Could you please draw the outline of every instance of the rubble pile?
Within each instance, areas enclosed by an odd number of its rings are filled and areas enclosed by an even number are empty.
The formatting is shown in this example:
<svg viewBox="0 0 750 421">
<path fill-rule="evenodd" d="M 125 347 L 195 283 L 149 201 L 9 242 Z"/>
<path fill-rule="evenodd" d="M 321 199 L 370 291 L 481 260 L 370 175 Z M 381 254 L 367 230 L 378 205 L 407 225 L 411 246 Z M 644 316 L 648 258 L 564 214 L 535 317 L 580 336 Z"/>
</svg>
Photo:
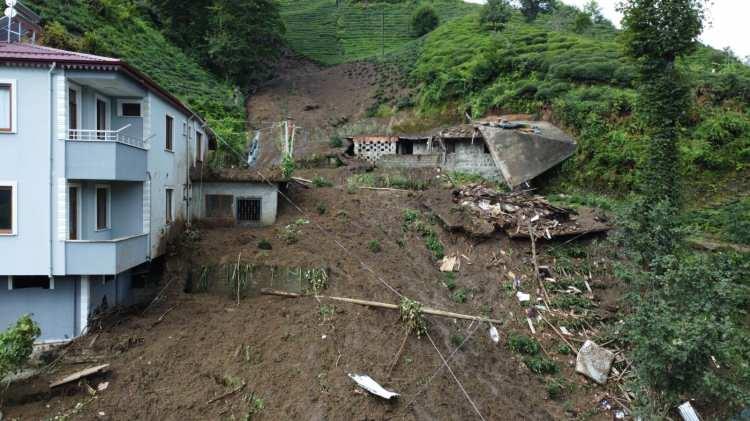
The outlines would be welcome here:
<svg viewBox="0 0 750 421">
<path fill-rule="evenodd" d="M 504 230 L 511 237 L 530 237 L 529 230 L 530 225 L 535 238 L 543 238 L 552 239 L 553 237 L 605 231 L 610 228 L 601 217 L 594 215 L 590 209 L 583 209 L 581 213 L 572 209 L 564 208 L 552 205 L 542 196 L 531 194 L 527 191 L 509 192 L 501 192 L 491 189 L 479 184 L 473 184 L 453 191 L 453 201 L 471 214 L 475 218 L 479 218 L 492 224 L 497 228 Z"/>
</svg>

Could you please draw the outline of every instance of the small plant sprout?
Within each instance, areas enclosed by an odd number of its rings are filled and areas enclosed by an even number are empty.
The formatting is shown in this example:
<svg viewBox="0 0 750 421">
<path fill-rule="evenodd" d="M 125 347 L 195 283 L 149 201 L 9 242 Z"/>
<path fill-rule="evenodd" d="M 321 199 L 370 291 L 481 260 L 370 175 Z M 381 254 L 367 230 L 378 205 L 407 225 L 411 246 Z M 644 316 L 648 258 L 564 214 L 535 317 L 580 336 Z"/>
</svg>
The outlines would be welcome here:
<svg viewBox="0 0 750 421">
<path fill-rule="evenodd" d="M 377 240 L 373 240 L 368 243 L 368 249 L 373 253 L 378 253 L 383 250 L 380 244 Z"/>
<path fill-rule="evenodd" d="M 326 289 L 328 285 L 328 276 L 327 271 L 323 268 L 316 268 L 310 270 L 304 271 L 303 276 L 308 282 L 312 291 L 315 296 L 319 295 L 322 291 Z"/>
<path fill-rule="evenodd" d="M 415 332 L 418 338 L 427 333 L 427 322 L 422 313 L 422 305 L 418 302 L 405 297 L 403 297 L 400 304 L 400 319 L 406 326 L 408 333 Z"/>
</svg>

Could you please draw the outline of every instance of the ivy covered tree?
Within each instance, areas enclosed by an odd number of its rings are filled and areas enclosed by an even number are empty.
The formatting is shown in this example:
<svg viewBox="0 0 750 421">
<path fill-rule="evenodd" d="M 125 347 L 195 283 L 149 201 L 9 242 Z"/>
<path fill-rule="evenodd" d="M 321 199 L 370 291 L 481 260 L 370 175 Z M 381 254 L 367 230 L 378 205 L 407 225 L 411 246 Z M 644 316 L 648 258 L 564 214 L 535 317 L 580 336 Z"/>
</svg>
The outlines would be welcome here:
<svg viewBox="0 0 750 421">
<path fill-rule="evenodd" d="M 480 21 L 483 27 L 496 31 L 502 31 L 507 23 L 510 19 L 512 14 L 512 8 L 507 0 L 488 0 L 486 4 L 484 5 L 480 14 Z"/>
<path fill-rule="evenodd" d="M 272 75 L 274 67 L 281 54 L 285 28 L 280 16 L 278 3 L 273 0 L 217 0 L 211 8 L 210 25 L 211 29 L 206 36 L 207 40 L 209 64 L 215 72 L 233 81 L 246 89 L 251 88 Z"/>
<path fill-rule="evenodd" d="M 644 197 L 643 207 L 638 211 L 639 235 L 644 241 L 636 248 L 647 261 L 659 256 L 671 254 L 678 238 L 675 226 L 675 214 L 679 204 L 679 182 L 677 138 L 691 101 L 690 85 L 676 64 L 677 59 L 690 53 L 696 48 L 697 38 L 703 30 L 704 7 L 703 0 L 628 0 L 622 5 L 625 48 L 628 54 L 638 64 L 640 95 L 640 116 L 646 127 L 646 133 L 650 140 L 648 148 L 648 162 L 644 171 L 642 186 Z"/>
<path fill-rule="evenodd" d="M 413 14 L 411 22 L 412 28 L 414 32 L 417 36 L 422 36 L 434 30 L 439 24 L 439 17 L 433 8 L 427 5 L 421 7 Z"/>
<path fill-rule="evenodd" d="M 553 5 L 553 1 L 549 0 L 519 0 L 521 13 L 526 17 L 527 21 L 531 21 L 535 20 L 539 13 L 547 12 L 552 10 Z"/>
</svg>

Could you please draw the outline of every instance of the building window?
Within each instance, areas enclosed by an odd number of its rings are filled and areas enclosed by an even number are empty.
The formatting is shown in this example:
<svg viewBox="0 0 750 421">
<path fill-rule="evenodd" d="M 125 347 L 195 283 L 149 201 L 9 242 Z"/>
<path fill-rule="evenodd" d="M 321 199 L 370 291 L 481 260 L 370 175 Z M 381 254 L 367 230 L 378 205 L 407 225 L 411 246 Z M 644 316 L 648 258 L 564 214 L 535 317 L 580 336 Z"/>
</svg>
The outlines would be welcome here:
<svg viewBox="0 0 750 421">
<path fill-rule="evenodd" d="M 96 107 L 95 111 L 97 136 L 98 140 L 106 140 L 106 136 L 103 132 L 109 129 L 108 102 L 104 98 L 97 95 L 96 98 Z"/>
<path fill-rule="evenodd" d="M 165 145 L 165 149 L 169 151 L 173 151 L 173 146 L 174 124 L 174 117 L 167 115 L 166 118 L 166 130 L 165 137 L 166 141 Z"/>
<path fill-rule="evenodd" d="M 453 154 L 451 153 L 455 153 L 456 149 L 456 145 L 454 141 L 450 141 L 445 143 L 446 151 L 446 153 Z"/>
<path fill-rule="evenodd" d="M 16 235 L 17 202 L 16 197 L 17 195 L 15 182 L 0 182 L 0 235 Z"/>
<path fill-rule="evenodd" d="M 174 219 L 173 210 L 173 195 L 174 189 L 168 188 L 166 190 L 165 207 L 166 211 L 165 218 L 167 224 L 172 223 Z"/>
<path fill-rule="evenodd" d="M 15 83 L 11 82 L 0 82 L 0 132 L 14 132 L 15 129 L 14 124 L 15 120 L 14 116 L 15 110 L 15 101 L 14 99 Z"/>
<path fill-rule="evenodd" d="M 118 115 L 122 117 L 142 117 L 141 108 L 141 101 L 118 101 Z"/>
<path fill-rule="evenodd" d="M 52 289 L 51 279 L 47 276 L 12 276 L 9 284 L 11 290 L 26 289 L 36 288 L 43 289 Z"/>
<path fill-rule="evenodd" d="M 79 240 L 79 222 L 80 214 L 79 210 L 80 204 L 80 185 L 69 185 L 68 188 L 68 239 L 71 240 Z"/>
<path fill-rule="evenodd" d="M 203 136 L 201 132 L 196 132 L 196 161 L 198 162 L 202 162 L 202 149 Z"/>
<path fill-rule="evenodd" d="M 109 186 L 96 186 L 96 230 L 105 230 L 110 228 L 110 190 Z"/>
<path fill-rule="evenodd" d="M 68 104 L 69 120 L 68 122 L 69 126 L 69 130 L 78 130 L 78 92 L 74 89 L 69 89 L 68 96 Z"/>
<path fill-rule="evenodd" d="M 242 198 L 237 200 L 237 220 L 241 222 L 259 222 L 261 218 L 261 198 Z"/>
<path fill-rule="evenodd" d="M 235 198 L 231 195 L 215 195 L 207 194 L 205 197 L 206 218 L 232 218 L 233 215 L 232 210 L 232 204 Z"/>
</svg>

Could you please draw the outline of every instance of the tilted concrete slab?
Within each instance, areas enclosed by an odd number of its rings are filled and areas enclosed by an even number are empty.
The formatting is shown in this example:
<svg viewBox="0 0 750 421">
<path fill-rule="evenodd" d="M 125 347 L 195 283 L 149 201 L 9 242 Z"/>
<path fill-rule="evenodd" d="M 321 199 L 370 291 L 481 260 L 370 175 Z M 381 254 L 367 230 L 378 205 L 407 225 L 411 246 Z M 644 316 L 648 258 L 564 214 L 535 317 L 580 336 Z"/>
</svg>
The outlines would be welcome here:
<svg viewBox="0 0 750 421">
<path fill-rule="evenodd" d="M 491 154 L 507 183 L 512 188 L 518 186 L 538 176 L 573 155 L 577 146 L 574 140 L 560 129 L 550 123 L 541 121 L 517 121 L 512 124 L 512 128 L 504 128 L 499 125 L 479 125 L 478 127 L 488 145 Z"/>
</svg>

